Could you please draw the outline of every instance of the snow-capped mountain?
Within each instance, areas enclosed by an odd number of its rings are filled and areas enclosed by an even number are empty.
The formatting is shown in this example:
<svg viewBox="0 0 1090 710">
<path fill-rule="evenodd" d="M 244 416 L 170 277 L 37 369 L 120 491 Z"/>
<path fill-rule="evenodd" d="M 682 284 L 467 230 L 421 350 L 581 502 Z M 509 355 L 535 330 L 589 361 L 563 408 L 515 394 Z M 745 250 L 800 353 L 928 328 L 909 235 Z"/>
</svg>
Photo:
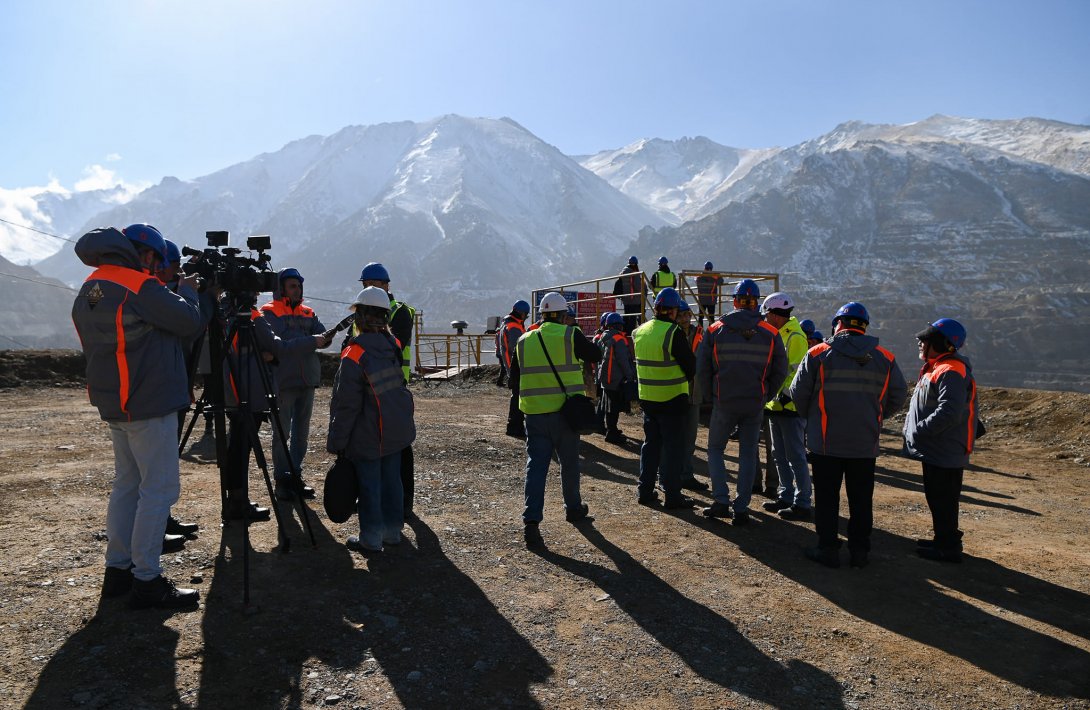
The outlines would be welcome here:
<svg viewBox="0 0 1090 710">
<path fill-rule="evenodd" d="M 97 216 L 86 226 L 151 221 L 178 242 L 201 247 L 206 229 L 231 230 L 233 243 L 241 244 L 246 234 L 265 233 L 272 235 L 274 264 L 303 268 L 309 293 L 347 302 L 355 295 L 360 268 L 368 261 L 381 261 L 391 270 L 395 292 L 439 318 L 472 318 L 479 308 L 488 313 L 507 311 L 514 292 L 524 294 L 530 288 L 614 268 L 619 255 L 642 226 L 666 224 L 654 211 L 621 193 L 510 119 L 479 119 L 450 115 L 421 123 L 406 122 L 346 128 L 329 137 L 313 136 L 191 182 L 168 178 L 123 206 Z M 73 282 L 87 271 L 68 248 L 41 264 L 41 270 Z"/>
<path fill-rule="evenodd" d="M 753 150 L 722 146 L 704 137 L 697 137 L 670 141 L 658 139 L 644 139 L 616 150 L 609 150 L 578 158 L 580 164 L 604 179 L 622 192 L 655 209 L 669 222 L 675 224 L 707 216 L 709 204 L 747 174 L 752 167 L 780 151 L 776 148 Z"/>
<path fill-rule="evenodd" d="M 1090 368 L 1078 356 L 1090 342 L 1090 286 L 1085 273 L 1090 260 L 1090 178 L 1016 153 L 1071 166 L 1090 131 L 1090 127 L 1068 127 L 1060 133 L 1067 147 L 1033 140 L 1027 121 L 1011 122 L 1012 134 L 1004 138 L 1001 126 L 943 118 L 943 129 L 959 134 L 957 139 L 939 140 L 939 119 L 929 119 L 927 130 L 844 124 L 829 134 L 781 152 L 760 165 L 732 187 L 735 198 L 710 217 L 675 228 L 645 231 L 634 247 L 634 253 L 666 253 L 673 263 L 697 265 L 708 259 L 731 271 L 770 271 L 782 274 L 781 287 L 797 296 L 801 316 L 811 317 L 827 330 L 829 314 L 847 300 L 861 300 L 870 308 L 877 334 L 898 354 L 907 373 L 915 370 L 914 334 L 927 322 L 945 315 L 962 319 L 970 330 L 969 348 L 983 382 L 1090 390 Z M 1064 338 L 1054 337 L 1056 327 L 1063 328 Z"/>
</svg>

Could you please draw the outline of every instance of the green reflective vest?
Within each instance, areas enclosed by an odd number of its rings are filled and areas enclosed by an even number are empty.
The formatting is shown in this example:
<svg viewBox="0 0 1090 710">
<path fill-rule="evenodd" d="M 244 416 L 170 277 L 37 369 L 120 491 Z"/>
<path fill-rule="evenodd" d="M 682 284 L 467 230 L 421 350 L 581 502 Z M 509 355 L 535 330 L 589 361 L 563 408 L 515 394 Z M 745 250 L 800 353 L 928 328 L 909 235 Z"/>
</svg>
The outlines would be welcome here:
<svg viewBox="0 0 1090 710">
<path fill-rule="evenodd" d="M 656 297 L 660 291 L 667 287 L 672 287 L 676 288 L 677 281 L 676 274 L 672 272 L 657 271 L 654 275 L 653 293 Z"/>
<path fill-rule="evenodd" d="M 688 379 L 670 351 L 677 325 L 672 323 L 656 319 L 644 323 L 633 332 L 639 399 L 654 402 L 663 402 L 671 400 L 680 395 L 688 395 L 689 391 Z"/>
<path fill-rule="evenodd" d="M 574 341 L 575 327 L 548 321 L 535 330 L 526 332 L 517 340 L 516 349 L 520 373 L 519 408 L 524 414 L 541 414 L 560 411 L 566 397 L 564 389 L 570 395 L 583 393 L 582 361 L 574 356 Z M 543 348 L 543 343 L 564 387 L 560 386 Z"/>
<path fill-rule="evenodd" d="M 402 343 L 402 352 L 403 364 L 402 369 L 406 383 L 410 382 L 411 362 L 411 337 L 409 343 Z M 389 313 L 388 322 L 392 322 L 396 313 L 399 308 L 406 308 L 409 313 L 410 319 L 413 324 L 413 329 L 415 329 L 415 309 L 407 304 L 394 300 L 391 303 L 391 308 Z"/>
<path fill-rule="evenodd" d="M 805 334 L 796 318 L 792 315 L 779 331 L 780 337 L 784 344 L 788 360 L 788 374 L 773 399 L 765 405 L 766 409 L 772 412 L 785 411 L 796 412 L 796 405 L 791 401 L 785 406 L 780 403 L 778 395 L 790 385 L 798 368 L 806 357 L 809 348 Z"/>
</svg>

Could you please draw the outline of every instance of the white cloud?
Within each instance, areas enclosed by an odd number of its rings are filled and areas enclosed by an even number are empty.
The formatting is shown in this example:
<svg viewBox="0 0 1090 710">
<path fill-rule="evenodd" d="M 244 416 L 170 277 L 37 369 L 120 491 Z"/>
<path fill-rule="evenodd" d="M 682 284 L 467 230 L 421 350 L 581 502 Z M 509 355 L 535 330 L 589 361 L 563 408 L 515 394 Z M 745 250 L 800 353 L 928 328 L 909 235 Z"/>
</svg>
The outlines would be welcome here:
<svg viewBox="0 0 1090 710">
<path fill-rule="evenodd" d="M 108 189 L 114 187 L 122 182 L 117 176 L 115 172 L 97 164 L 85 166 L 83 173 L 83 178 L 79 180 L 75 183 L 75 191 L 80 192 L 103 189 Z"/>
<path fill-rule="evenodd" d="M 117 153 L 110 153 L 105 157 L 106 162 L 116 162 L 122 160 L 122 156 Z"/>
</svg>

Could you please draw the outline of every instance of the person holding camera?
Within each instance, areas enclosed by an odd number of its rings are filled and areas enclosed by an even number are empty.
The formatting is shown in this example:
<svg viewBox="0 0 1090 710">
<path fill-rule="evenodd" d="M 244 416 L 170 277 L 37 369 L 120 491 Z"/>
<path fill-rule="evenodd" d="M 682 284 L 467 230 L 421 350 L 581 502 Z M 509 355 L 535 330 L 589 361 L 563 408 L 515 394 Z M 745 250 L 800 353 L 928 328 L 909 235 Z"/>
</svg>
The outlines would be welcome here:
<svg viewBox="0 0 1090 710">
<path fill-rule="evenodd" d="M 177 412 L 190 404 L 182 340 L 196 336 L 203 327 L 193 277 L 181 278 L 177 294 L 170 291 L 153 274 L 168 257 L 165 240 L 155 226 L 135 223 L 121 230 L 103 227 L 80 237 L 74 250 L 83 263 L 96 269 L 81 286 L 71 312 L 87 362 L 86 371 L 89 399 L 108 424 L 115 457 L 115 474 L 107 510 L 107 550 L 102 596 L 113 597 L 128 593 L 132 608 L 194 608 L 199 600 L 199 591 L 177 588 L 164 574 L 159 561 L 169 510 L 179 497 L 180 487 L 177 448 Z"/>
<path fill-rule="evenodd" d="M 279 359 L 274 371 L 278 392 L 278 406 L 280 426 L 273 426 L 273 459 L 276 485 L 275 494 L 280 501 L 293 501 L 295 494 L 289 482 L 293 471 L 301 473 L 303 460 L 306 454 L 315 389 L 320 384 L 321 369 L 316 350 L 329 346 L 332 338 L 324 335 L 325 328 L 312 309 L 302 303 L 304 278 L 296 268 L 284 268 L 278 274 L 278 287 L 277 298 L 261 307 L 262 316 L 282 342 Z M 307 500 L 315 497 L 314 489 L 299 480 L 295 486 Z M 282 441 L 280 436 L 281 428 L 288 440 Z"/>
<path fill-rule="evenodd" d="M 332 392 L 326 449 L 330 452 L 351 461 L 355 469 L 358 486 L 357 508 L 360 533 L 345 540 L 349 549 L 363 553 L 381 552 L 384 544 L 400 544 L 404 515 L 401 475 L 401 455 L 415 439 L 414 404 L 403 375 L 401 349 L 387 326 L 391 302 L 383 289 L 371 286 L 360 291 L 350 308 L 355 315 L 354 334 L 343 351 Z"/>
</svg>

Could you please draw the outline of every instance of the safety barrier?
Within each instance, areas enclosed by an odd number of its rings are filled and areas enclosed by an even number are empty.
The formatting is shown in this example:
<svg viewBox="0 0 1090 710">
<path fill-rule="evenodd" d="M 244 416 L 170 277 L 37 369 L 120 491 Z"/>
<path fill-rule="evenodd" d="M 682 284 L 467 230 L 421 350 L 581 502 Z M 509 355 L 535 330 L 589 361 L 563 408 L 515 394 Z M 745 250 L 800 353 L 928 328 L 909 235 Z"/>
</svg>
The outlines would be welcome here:
<svg viewBox="0 0 1090 710">
<path fill-rule="evenodd" d="M 633 327 L 652 315 L 655 291 L 647 272 L 638 271 L 582 280 L 533 290 L 531 294 L 532 321 L 539 319 L 538 305 L 544 294 L 553 291 L 560 292 L 575 309 L 575 322 L 585 333 L 592 333 L 598 328 L 601 315 L 612 310 L 621 313 L 626 320 L 634 319 Z M 675 272 L 676 280 L 675 287 L 684 299 L 694 307 L 694 313 L 713 319 L 733 309 L 731 293 L 738 281 L 747 278 L 754 280 L 765 295 L 779 290 L 779 274 L 692 270 Z"/>
</svg>

